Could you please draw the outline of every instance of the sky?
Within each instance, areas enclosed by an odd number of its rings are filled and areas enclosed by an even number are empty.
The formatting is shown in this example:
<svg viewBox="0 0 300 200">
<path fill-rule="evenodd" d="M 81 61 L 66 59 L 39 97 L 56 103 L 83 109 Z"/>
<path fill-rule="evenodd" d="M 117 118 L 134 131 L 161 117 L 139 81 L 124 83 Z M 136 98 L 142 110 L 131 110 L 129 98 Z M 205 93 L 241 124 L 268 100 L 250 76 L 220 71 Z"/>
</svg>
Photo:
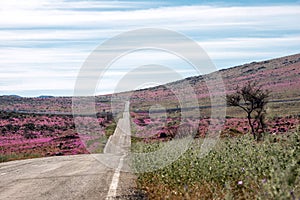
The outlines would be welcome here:
<svg viewBox="0 0 300 200">
<path fill-rule="evenodd" d="M 184 35 L 193 40 L 203 48 L 218 70 L 250 62 L 264 60 L 292 54 L 300 53 L 300 2 L 291 0 L 285 1 L 265 0 L 255 1 L 207 1 L 185 0 L 144 1 L 130 0 L 126 1 L 66 0 L 32 0 L 22 1 L 12 0 L 8 1 L 0 0 L 0 95 L 6 95 L 15 94 L 23 96 L 53 95 L 58 96 L 72 96 L 76 79 L 81 68 L 88 57 L 99 45 L 111 38 L 124 32 L 142 28 L 159 28 L 172 30 Z M 128 73 L 136 67 L 149 64 L 157 64 L 169 66 L 184 78 L 190 76 L 197 75 L 190 65 L 178 57 L 162 51 L 151 51 L 147 50 L 131 53 L 114 62 L 99 81 L 95 94 L 102 94 L 114 92 L 120 80 Z M 165 75 L 165 82 L 173 81 L 172 76 Z M 156 71 L 157 75 L 163 72 Z M 135 88 L 141 88 L 138 84 Z"/>
</svg>

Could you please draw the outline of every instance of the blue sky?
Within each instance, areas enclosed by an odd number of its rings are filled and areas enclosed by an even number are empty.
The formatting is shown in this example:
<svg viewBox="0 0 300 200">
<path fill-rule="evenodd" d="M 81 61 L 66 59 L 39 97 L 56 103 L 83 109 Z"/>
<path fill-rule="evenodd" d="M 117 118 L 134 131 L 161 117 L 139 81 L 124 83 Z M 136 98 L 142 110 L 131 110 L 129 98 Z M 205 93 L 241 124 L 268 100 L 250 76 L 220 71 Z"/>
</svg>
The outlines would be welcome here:
<svg viewBox="0 0 300 200">
<path fill-rule="evenodd" d="M 9 94 L 16 94 L 24 96 L 36 96 L 44 94 L 55 95 L 72 95 L 76 78 L 80 68 L 90 53 L 99 45 L 106 40 L 118 34 L 135 29 L 149 27 L 170 29 L 186 35 L 200 45 L 207 53 L 218 69 L 225 68 L 249 62 L 273 58 L 298 53 L 300 44 L 300 1 L 273 1 L 269 0 L 251 1 L 191 1 L 136 1 L 132 0 L 124 1 L 36 0 L 20 1 L 0 1 L 0 95 Z M 176 58 L 156 52 L 139 52 L 139 54 L 129 56 L 118 61 L 99 86 L 96 94 L 113 92 L 119 80 L 126 73 L 126 69 L 131 69 L 138 64 L 151 64 L 156 63 L 171 66 L 184 77 L 195 75 L 186 64 Z M 134 58 L 139 58 L 138 63 Z"/>
</svg>

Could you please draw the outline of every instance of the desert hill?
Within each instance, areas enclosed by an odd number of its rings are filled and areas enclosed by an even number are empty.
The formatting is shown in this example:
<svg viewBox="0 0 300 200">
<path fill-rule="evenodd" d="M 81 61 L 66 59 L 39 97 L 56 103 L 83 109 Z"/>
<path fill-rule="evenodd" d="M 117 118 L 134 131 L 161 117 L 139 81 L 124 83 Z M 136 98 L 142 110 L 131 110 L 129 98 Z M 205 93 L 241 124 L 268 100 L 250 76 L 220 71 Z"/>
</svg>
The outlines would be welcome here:
<svg viewBox="0 0 300 200">
<path fill-rule="evenodd" d="M 206 86 L 206 80 L 211 80 L 217 75 L 221 75 L 225 88 L 227 94 L 233 92 L 238 84 L 240 86 L 245 84 L 249 81 L 255 81 L 265 89 L 271 91 L 271 94 L 269 108 L 272 114 L 277 115 L 299 114 L 300 96 L 300 54 L 293 55 L 260 62 L 254 62 L 230 68 L 217 71 L 210 74 L 191 77 L 168 84 L 151 88 L 136 91 L 133 93 L 131 98 L 141 107 L 140 103 L 144 101 L 144 104 L 152 104 L 155 102 L 159 101 L 163 104 L 167 105 L 166 107 L 176 106 L 176 98 L 171 90 L 175 88 L 184 92 L 186 84 L 189 84 L 194 90 L 197 96 L 200 106 L 210 105 L 209 92 Z M 216 87 L 220 83 L 216 82 Z"/>
<path fill-rule="evenodd" d="M 233 92 L 237 85 L 242 85 L 249 81 L 257 81 L 263 88 L 271 91 L 269 110 L 272 115 L 284 115 L 299 114 L 300 98 L 300 54 L 296 54 L 279 58 L 258 62 L 254 62 L 217 71 L 210 74 L 190 77 L 163 85 L 155 87 L 117 94 L 115 96 L 129 95 L 132 102 L 132 108 L 135 110 L 147 110 L 152 104 L 160 104 L 169 109 L 178 108 L 178 100 L 172 90 L 177 90 L 184 94 L 186 84 L 189 84 L 193 89 L 198 99 L 200 107 L 210 107 L 209 92 L 206 85 L 206 80 L 211 80 L 217 75 L 221 76 L 227 93 Z M 72 102 L 71 97 L 34 98 L 23 98 L 12 96 L 0 96 L 0 110 L 39 112 L 48 112 L 71 113 Z M 109 109 L 109 101 L 112 95 L 102 95 L 96 97 L 96 102 L 100 112 L 103 108 Z M 229 109 L 229 116 L 231 113 L 232 109 Z M 223 84 L 218 82 L 214 85 Z"/>
</svg>

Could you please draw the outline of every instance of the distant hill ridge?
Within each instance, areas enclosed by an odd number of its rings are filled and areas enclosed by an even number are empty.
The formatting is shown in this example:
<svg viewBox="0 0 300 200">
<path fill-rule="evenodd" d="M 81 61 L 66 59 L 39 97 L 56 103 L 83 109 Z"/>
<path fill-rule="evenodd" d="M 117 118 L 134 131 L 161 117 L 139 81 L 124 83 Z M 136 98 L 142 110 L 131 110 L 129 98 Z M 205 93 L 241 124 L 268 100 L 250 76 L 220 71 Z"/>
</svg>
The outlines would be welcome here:
<svg viewBox="0 0 300 200">
<path fill-rule="evenodd" d="M 38 98 L 56 98 L 54 96 L 46 95 L 40 95 L 42 96 L 38 96 Z"/>
<path fill-rule="evenodd" d="M 300 54 L 291 55 L 259 62 L 253 62 L 221 70 L 204 75 L 190 77 L 163 85 L 129 92 L 124 92 L 113 95 L 117 96 L 130 95 L 131 105 L 141 106 L 145 108 L 143 104 L 151 105 L 165 103 L 170 108 L 174 108 L 178 107 L 178 100 L 169 88 L 175 89 L 185 95 L 187 83 L 193 88 L 200 105 L 205 107 L 210 105 L 210 94 L 207 88 L 205 80 L 212 80 L 217 74 L 223 78 L 222 82 L 215 82 L 216 88 L 220 84 L 224 84 L 227 93 L 234 92 L 236 86 L 245 84 L 249 81 L 256 81 L 264 88 L 272 91 L 270 99 L 272 102 L 277 102 L 277 105 L 274 104 L 272 109 L 278 113 L 282 112 L 299 114 L 300 100 L 300 75 Z M 72 97 L 55 97 L 47 95 L 43 95 L 38 98 L 22 98 L 16 95 L 6 96 L 0 96 L 0 110 L 29 110 L 40 111 L 63 112 L 72 113 Z M 96 97 L 96 104 L 101 107 L 105 104 L 108 110 L 112 94 L 106 95 L 100 95 Z M 42 97 L 43 101 L 39 101 Z M 290 100 L 294 100 L 292 104 Z"/>
<path fill-rule="evenodd" d="M 299 91 L 300 85 L 300 54 L 292 55 L 259 62 L 253 62 L 229 68 L 219 70 L 215 72 L 209 74 L 189 77 L 184 79 L 169 83 L 165 84 L 168 86 L 172 86 L 175 87 L 179 85 L 189 83 L 195 89 L 196 93 L 203 90 L 205 83 L 205 79 L 209 79 L 217 74 L 221 75 L 227 91 L 229 92 L 233 90 L 237 85 L 241 85 L 249 81 L 256 81 L 260 83 L 264 88 L 274 91 L 273 98 L 288 98 L 299 97 L 300 93 Z M 161 90 L 165 87 L 161 85 L 153 87 L 139 90 L 136 91 L 136 93 L 142 92 L 143 93 L 148 92 Z"/>
</svg>

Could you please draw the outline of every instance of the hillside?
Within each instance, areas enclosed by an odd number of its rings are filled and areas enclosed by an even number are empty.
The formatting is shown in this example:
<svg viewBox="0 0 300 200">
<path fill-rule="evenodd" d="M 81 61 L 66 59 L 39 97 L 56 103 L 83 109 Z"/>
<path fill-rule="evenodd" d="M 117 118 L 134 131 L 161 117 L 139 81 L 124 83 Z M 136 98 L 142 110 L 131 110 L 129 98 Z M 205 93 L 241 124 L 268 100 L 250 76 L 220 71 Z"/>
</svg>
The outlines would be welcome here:
<svg viewBox="0 0 300 200">
<path fill-rule="evenodd" d="M 168 108 L 178 108 L 178 100 L 174 94 L 169 88 L 173 88 L 184 94 L 186 84 L 190 84 L 194 90 L 199 102 L 199 106 L 204 108 L 210 106 L 209 92 L 206 86 L 205 80 L 213 79 L 214 76 L 219 75 L 222 77 L 227 93 L 233 92 L 234 88 L 238 85 L 242 85 L 249 81 L 257 81 L 266 89 L 272 91 L 270 100 L 269 109 L 273 115 L 280 115 L 299 114 L 300 96 L 300 54 L 297 54 L 288 56 L 260 62 L 254 62 L 226 69 L 223 69 L 213 73 L 205 75 L 191 77 L 164 85 L 135 91 L 130 93 L 126 92 L 114 95 L 118 96 L 129 95 L 132 103 L 132 109 L 137 110 L 146 110 L 155 103 L 160 104 Z M 0 96 L 0 110 L 39 112 L 48 112 L 71 113 L 71 108 L 72 102 L 71 97 L 39 98 L 21 98 L 13 96 Z M 109 100 L 112 95 L 105 95 L 96 97 L 97 108 L 100 112 L 104 107 L 107 111 L 110 105 Z M 233 114 L 234 109 L 228 109 L 229 115 Z M 216 85 L 221 83 L 215 83 Z"/>
<path fill-rule="evenodd" d="M 168 107 L 173 107 L 177 105 L 177 101 L 176 97 L 171 90 L 166 88 L 175 88 L 184 92 L 186 84 L 190 84 L 196 93 L 200 106 L 204 107 L 210 105 L 209 94 L 205 80 L 213 79 L 214 76 L 221 75 L 226 89 L 226 93 L 232 93 L 238 84 L 240 86 L 250 81 L 257 81 L 263 88 L 271 91 L 269 110 L 275 115 L 280 115 L 299 114 L 300 96 L 300 54 L 293 55 L 284 57 L 260 62 L 254 62 L 226 69 L 223 69 L 207 75 L 190 77 L 185 79 L 170 83 L 165 86 L 159 86 L 134 92 L 131 98 L 136 103 L 135 106 L 140 108 L 144 106 L 150 105 L 158 101 Z M 232 114 L 233 109 L 229 109 L 229 114 Z M 216 82 L 216 85 L 221 84 Z"/>
</svg>

